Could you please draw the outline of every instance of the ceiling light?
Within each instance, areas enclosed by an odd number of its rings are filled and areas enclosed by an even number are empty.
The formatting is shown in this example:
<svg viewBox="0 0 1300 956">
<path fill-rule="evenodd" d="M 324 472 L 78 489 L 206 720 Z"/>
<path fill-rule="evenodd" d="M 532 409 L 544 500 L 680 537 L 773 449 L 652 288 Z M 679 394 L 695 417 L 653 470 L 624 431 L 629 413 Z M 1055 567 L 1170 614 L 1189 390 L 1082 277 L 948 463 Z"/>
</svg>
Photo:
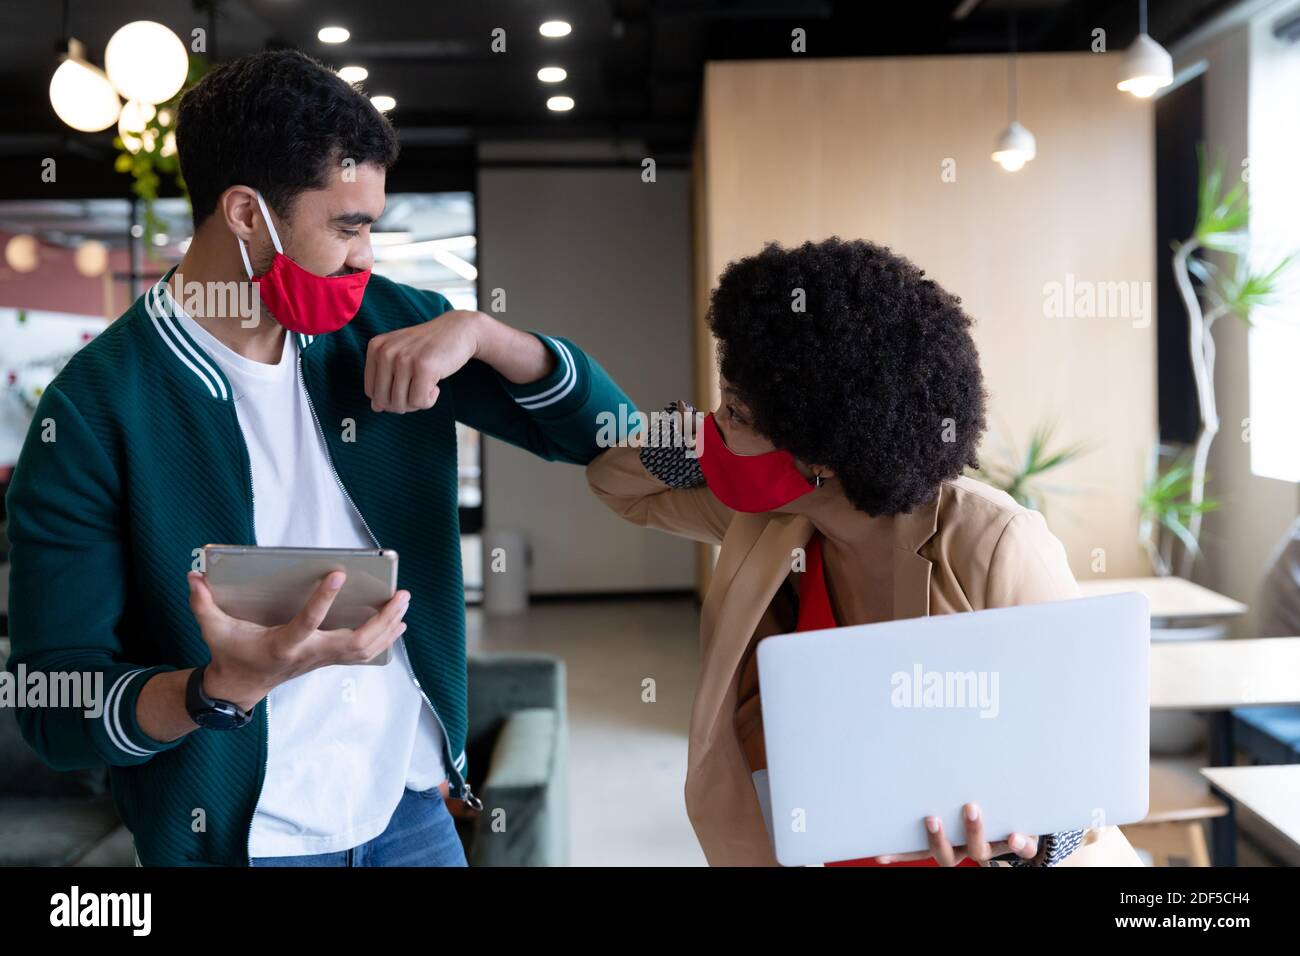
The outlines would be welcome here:
<svg viewBox="0 0 1300 956">
<path fill-rule="evenodd" d="M 1143 31 L 1136 38 L 1124 54 L 1120 64 L 1120 79 L 1117 84 L 1117 88 L 1140 98 L 1149 98 L 1158 90 L 1173 83 L 1173 67 L 1170 53 Z"/>
<path fill-rule="evenodd" d="M 571 25 L 565 21 L 555 20 L 543 22 L 539 27 L 539 31 L 542 36 L 550 38 L 557 38 L 566 36 L 570 34 L 572 29 Z"/>
<path fill-rule="evenodd" d="M 400 235 L 409 237 L 411 233 L 372 233 L 372 244 L 376 260 L 389 261 L 420 259 L 427 257 L 436 258 L 438 253 L 472 249 L 476 247 L 476 237 L 472 235 L 455 236 L 446 238 L 411 242 L 398 240 L 379 242 L 374 241 L 377 236 Z"/>
<path fill-rule="evenodd" d="M 1010 25 L 1010 54 L 1008 60 L 1008 107 L 1009 125 L 998 135 L 991 158 L 1007 172 L 1016 172 L 1036 156 L 1036 140 L 1032 133 L 1017 121 L 1017 112 L 1016 33 L 1013 13 Z"/>
<path fill-rule="evenodd" d="M 318 40 L 324 43 L 337 44 L 346 42 L 350 37 L 350 32 L 345 28 L 338 26 L 327 26 L 321 28 L 318 32 Z"/>
<path fill-rule="evenodd" d="M 392 96 L 384 95 L 371 96 L 371 102 L 378 111 L 385 112 L 392 110 L 396 105 L 396 100 Z"/>
<path fill-rule="evenodd" d="M 6 263 L 17 273 L 29 273 L 35 270 L 39 264 L 38 243 L 34 236 L 24 234 L 11 236 L 6 245 L 4 254 Z"/>
<path fill-rule="evenodd" d="M 548 109 L 555 111 L 569 111 L 574 107 L 575 103 L 571 97 L 563 95 L 549 97 L 546 103 Z"/>
<path fill-rule="evenodd" d="M 179 37 L 163 24 L 142 20 L 128 23 L 115 32 L 105 48 L 105 67 L 109 80 L 124 98 L 151 105 L 169 101 L 180 91 L 188 75 L 189 65 L 188 51 Z"/>
<path fill-rule="evenodd" d="M 1016 121 L 1013 120 L 1010 124 L 999 136 L 991 158 L 1000 164 L 1005 171 L 1012 172 L 1019 170 L 1036 155 L 1036 140 L 1032 133 Z"/>
<path fill-rule="evenodd" d="M 74 254 L 74 263 L 76 270 L 84 277 L 95 277 L 103 275 L 107 270 L 109 262 L 109 251 L 105 244 L 97 240 L 88 240 L 79 245 Z"/>
<path fill-rule="evenodd" d="M 116 91 L 104 72 L 91 64 L 84 58 L 84 50 L 77 40 L 69 40 L 66 57 L 56 70 L 50 82 L 49 93 L 51 104 L 56 114 L 66 125 L 83 132 L 97 132 L 108 128 L 116 122 L 120 113 L 121 105 Z"/>
<path fill-rule="evenodd" d="M 343 67 L 338 70 L 338 76 L 350 85 L 364 81 L 368 76 L 368 70 L 364 67 L 353 65 Z"/>
<path fill-rule="evenodd" d="M 537 73 L 538 80 L 548 83 L 555 83 L 564 81 L 567 77 L 567 71 L 560 67 L 550 66 L 539 69 Z"/>
<path fill-rule="evenodd" d="M 148 152 L 152 152 L 156 141 L 154 132 L 146 130 L 148 122 L 153 119 L 157 110 L 153 105 L 130 100 L 122 107 L 117 126 L 119 136 L 128 152 L 135 154 L 143 148 Z"/>
</svg>

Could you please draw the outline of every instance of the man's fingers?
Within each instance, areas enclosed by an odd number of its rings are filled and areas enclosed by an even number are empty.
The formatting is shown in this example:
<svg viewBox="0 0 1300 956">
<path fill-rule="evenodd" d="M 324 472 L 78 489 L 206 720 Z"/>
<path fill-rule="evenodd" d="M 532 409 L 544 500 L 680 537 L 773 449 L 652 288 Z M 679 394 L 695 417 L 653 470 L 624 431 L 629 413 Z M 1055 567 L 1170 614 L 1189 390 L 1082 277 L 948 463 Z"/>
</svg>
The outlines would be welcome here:
<svg viewBox="0 0 1300 956">
<path fill-rule="evenodd" d="M 364 653 L 363 660 L 369 660 L 381 653 L 399 638 L 407 629 L 408 625 L 404 621 L 399 621 L 386 629 L 374 640 L 368 644 Z"/>
<path fill-rule="evenodd" d="M 364 374 L 364 391 L 367 397 L 373 399 L 375 392 L 375 380 L 378 361 L 377 352 L 381 336 L 376 336 L 369 341 L 367 347 L 367 353 Z"/>
<path fill-rule="evenodd" d="M 408 357 L 401 355 L 396 355 L 390 364 L 391 376 L 387 406 L 389 412 L 404 413 L 411 410 L 407 403 L 407 396 L 410 389 L 413 370 L 411 361 Z"/>
<path fill-rule="evenodd" d="M 326 575 L 291 623 L 290 630 L 296 640 L 304 640 L 319 629 L 346 579 L 346 573 L 339 569 Z"/>
<path fill-rule="evenodd" d="M 411 380 L 405 399 L 408 408 L 416 410 L 432 407 L 439 391 L 438 383 L 439 379 L 435 368 L 429 362 L 421 362 L 417 366 Z"/>
<path fill-rule="evenodd" d="M 355 630 L 367 639 L 376 634 L 395 626 L 401 620 L 409 606 L 411 592 L 399 589 L 387 603 Z"/>
<path fill-rule="evenodd" d="M 370 660 L 394 642 L 406 629 L 407 625 L 401 619 L 409 605 L 409 592 L 399 591 L 387 604 L 355 630 L 344 628 L 321 632 L 321 636 L 327 641 L 331 649 L 330 654 L 344 662 L 357 662 Z"/>
<path fill-rule="evenodd" d="M 206 580 L 205 576 L 202 572 L 192 571 L 187 574 L 189 590 L 189 604 L 196 621 L 202 626 L 206 624 L 216 623 L 224 619 L 230 619 L 216 604 Z"/>
<path fill-rule="evenodd" d="M 369 375 L 369 385 L 368 394 L 371 399 L 372 410 L 383 411 L 387 409 L 391 386 L 392 373 L 391 356 L 387 354 L 383 345 L 373 340 L 368 348 L 367 371 Z"/>
</svg>

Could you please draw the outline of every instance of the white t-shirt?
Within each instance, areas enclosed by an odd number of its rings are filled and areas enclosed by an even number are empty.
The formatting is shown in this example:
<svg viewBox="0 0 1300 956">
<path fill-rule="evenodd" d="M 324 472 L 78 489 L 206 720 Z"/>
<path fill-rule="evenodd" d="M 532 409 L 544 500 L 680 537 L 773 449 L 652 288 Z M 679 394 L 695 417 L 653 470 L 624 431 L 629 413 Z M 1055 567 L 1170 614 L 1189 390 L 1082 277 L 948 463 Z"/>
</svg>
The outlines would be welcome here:
<svg viewBox="0 0 1300 956">
<path fill-rule="evenodd" d="M 249 853 L 254 857 L 317 854 L 349 849 L 382 834 L 406 787 L 424 791 L 446 780 L 441 729 L 415 684 L 402 638 L 397 639 L 388 665 L 337 665 L 320 668 L 277 686 L 268 696 L 269 752 L 264 785 L 253 817 Z M 220 366 L 231 384 L 236 411 L 251 462 L 256 540 L 262 546 L 374 547 L 358 515 L 339 487 L 299 376 L 297 337 L 286 332 L 280 361 L 274 365 L 248 359 L 228 348 L 182 311 L 173 299 L 166 304 L 188 333 Z"/>
</svg>

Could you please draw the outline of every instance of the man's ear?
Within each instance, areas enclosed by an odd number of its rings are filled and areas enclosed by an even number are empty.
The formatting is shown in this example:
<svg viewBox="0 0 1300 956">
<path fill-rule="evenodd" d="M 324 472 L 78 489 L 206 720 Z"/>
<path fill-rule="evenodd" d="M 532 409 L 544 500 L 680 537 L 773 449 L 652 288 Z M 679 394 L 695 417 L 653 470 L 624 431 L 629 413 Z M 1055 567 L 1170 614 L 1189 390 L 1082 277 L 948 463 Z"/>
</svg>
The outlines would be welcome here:
<svg viewBox="0 0 1300 956">
<path fill-rule="evenodd" d="M 267 235 L 266 225 L 261 222 L 262 217 L 254 190 L 246 186 L 236 185 L 228 188 L 220 195 L 217 211 L 227 227 L 235 236 L 251 244 L 255 235 Z"/>
</svg>

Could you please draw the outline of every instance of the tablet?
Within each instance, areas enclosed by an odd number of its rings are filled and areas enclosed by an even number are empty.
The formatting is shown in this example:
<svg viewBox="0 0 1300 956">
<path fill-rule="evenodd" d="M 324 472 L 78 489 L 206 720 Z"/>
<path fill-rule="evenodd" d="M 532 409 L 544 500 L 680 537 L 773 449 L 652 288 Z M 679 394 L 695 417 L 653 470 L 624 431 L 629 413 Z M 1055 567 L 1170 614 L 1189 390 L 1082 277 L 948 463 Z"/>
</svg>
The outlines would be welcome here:
<svg viewBox="0 0 1300 956">
<path fill-rule="evenodd" d="M 806 865 L 925 850 L 924 816 L 937 815 L 954 846 L 965 841 L 961 807 L 971 801 L 980 805 L 988 839 L 996 841 L 1015 831 L 1033 835 L 1138 822 L 1147 814 L 1149 773 L 1149 606 L 1141 593 L 1104 596 L 773 636 L 758 642 L 757 655 L 768 773 L 753 783 L 770 788 L 759 800 L 780 864 Z"/>
<path fill-rule="evenodd" d="M 323 577 L 335 570 L 343 570 L 348 577 L 322 623 L 322 629 L 355 628 L 364 623 L 394 595 L 397 587 L 398 553 L 387 549 L 345 549 L 208 545 L 202 549 L 206 579 L 218 607 L 231 616 L 265 626 L 286 625 L 300 611 Z M 391 646 L 365 664 L 384 665 L 391 659 Z"/>
</svg>

